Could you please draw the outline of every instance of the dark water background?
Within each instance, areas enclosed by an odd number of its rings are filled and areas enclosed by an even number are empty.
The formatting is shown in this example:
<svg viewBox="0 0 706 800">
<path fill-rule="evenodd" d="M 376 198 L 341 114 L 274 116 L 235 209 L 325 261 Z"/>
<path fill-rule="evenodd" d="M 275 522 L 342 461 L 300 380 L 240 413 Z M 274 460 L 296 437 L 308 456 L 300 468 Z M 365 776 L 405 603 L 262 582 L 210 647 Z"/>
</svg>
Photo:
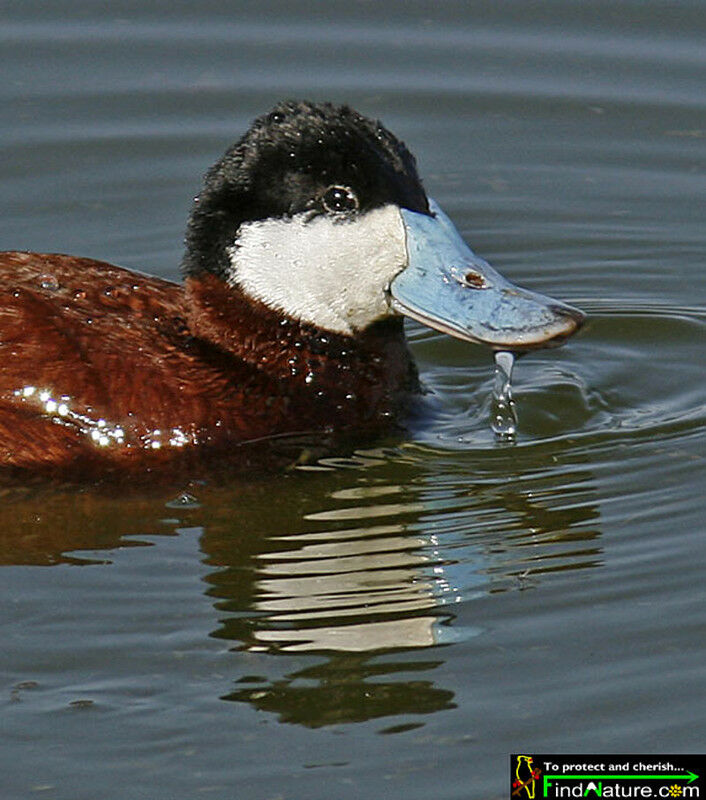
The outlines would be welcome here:
<svg viewBox="0 0 706 800">
<path fill-rule="evenodd" d="M 477 251 L 517 282 L 576 303 L 591 314 L 586 332 L 561 350 L 529 355 L 515 370 L 521 432 L 514 448 L 494 444 L 487 422 L 492 373 L 489 353 L 411 325 L 410 338 L 428 388 L 426 419 L 404 438 L 272 478 L 131 492 L 30 487 L 0 493 L 0 738 L 1 798 L 134 800 L 341 798 L 498 798 L 505 795 L 508 752 L 703 752 L 706 739 L 704 350 L 706 326 L 706 18 L 703 2 L 354 2 L 67 2 L 0 4 L 0 248 L 72 252 L 176 279 L 185 217 L 203 172 L 254 117 L 285 96 L 344 102 L 382 120 L 416 152 L 427 187 Z"/>
</svg>

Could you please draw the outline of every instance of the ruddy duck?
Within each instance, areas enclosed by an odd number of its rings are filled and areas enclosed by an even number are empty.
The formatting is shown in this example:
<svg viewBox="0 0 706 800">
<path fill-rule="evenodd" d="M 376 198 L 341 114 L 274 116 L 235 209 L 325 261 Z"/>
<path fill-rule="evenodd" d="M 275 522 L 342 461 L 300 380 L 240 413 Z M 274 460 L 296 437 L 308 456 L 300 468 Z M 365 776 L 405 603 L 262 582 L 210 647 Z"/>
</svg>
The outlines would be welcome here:
<svg viewBox="0 0 706 800">
<path fill-rule="evenodd" d="M 67 475 L 195 462 L 206 457 L 245 462 L 243 444 L 299 432 L 351 432 L 376 435 L 389 427 L 409 394 L 418 388 L 415 366 L 405 345 L 403 315 L 462 339 L 514 351 L 561 343 L 581 326 L 583 315 L 574 308 L 512 285 L 469 249 L 446 216 L 424 192 L 412 154 L 386 128 L 345 106 L 287 101 L 258 119 L 208 172 L 189 218 L 181 285 L 92 260 L 65 255 L 12 252 L 0 253 L 0 466 L 13 470 L 47 471 Z"/>
</svg>

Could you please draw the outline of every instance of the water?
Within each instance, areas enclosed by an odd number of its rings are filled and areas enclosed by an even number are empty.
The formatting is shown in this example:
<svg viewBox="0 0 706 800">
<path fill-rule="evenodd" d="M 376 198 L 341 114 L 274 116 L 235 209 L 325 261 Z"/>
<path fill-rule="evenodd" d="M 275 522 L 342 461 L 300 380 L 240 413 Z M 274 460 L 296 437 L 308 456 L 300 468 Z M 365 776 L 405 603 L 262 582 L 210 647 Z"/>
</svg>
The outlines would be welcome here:
<svg viewBox="0 0 706 800">
<path fill-rule="evenodd" d="M 517 432 L 518 418 L 516 406 L 512 396 L 512 388 L 511 384 L 514 361 L 514 356 L 511 352 L 503 351 L 497 351 L 494 355 L 495 367 L 491 414 L 491 427 L 499 441 L 513 441 Z"/>
<path fill-rule="evenodd" d="M 704 345 L 706 341 L 705 21 L 702 2 L 450 2 L 198 3 L 69 0 L 55 7 L 9 1 L 1 10 L 0 247 L 78 253 L 176 279 L 185 218 L 202 173 L 253 118 L 284 96 L 348 102 L 403 137 L 417 157 L 426 186 L 479 254 L 517 283 L 572 303 L 590 315 L 585 328 L 562 348 L 527 353 L 511 384 L 522 417 L 512 447 L 499 446 L 488 424 L 493 386 L 488 351 L 409 324 L 409 339 L 427 392 L 404 434 L 330 458 L 309 457 L 279 476 L 134 488 L 29 486 L 2 489 L 0 508 L 2 730 L 0 780 L 3 800 L 304 798 L 498 798 L 506 796 L 509 752 L 699 752 L 705 737 Z"/>
</svg>

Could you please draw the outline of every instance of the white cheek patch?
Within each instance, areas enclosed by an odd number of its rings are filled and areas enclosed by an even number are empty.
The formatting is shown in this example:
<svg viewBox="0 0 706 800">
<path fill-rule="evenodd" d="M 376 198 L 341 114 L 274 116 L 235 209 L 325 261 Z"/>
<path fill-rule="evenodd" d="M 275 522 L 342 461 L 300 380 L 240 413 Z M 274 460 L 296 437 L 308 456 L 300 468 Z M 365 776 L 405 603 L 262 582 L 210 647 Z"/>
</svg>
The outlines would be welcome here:
<svg viewBox="0 0 706 800">
<path fill-rule="evenodd" d="M 239 230 L 236 241 L 228 250 L 231 266 L 227 283 L 239 287 L 250 296 L 289 316 L 335 332 L 352 334 L 391 312 L 386 299 L 386 291 L 391 281 L 407 264 L 406 237 L 399 207 L 389 204 L 349 220 L 320 216 L 311 218 L 305 213 L 290 218 L 266 220 L 242 224 Z"/>
</svg>

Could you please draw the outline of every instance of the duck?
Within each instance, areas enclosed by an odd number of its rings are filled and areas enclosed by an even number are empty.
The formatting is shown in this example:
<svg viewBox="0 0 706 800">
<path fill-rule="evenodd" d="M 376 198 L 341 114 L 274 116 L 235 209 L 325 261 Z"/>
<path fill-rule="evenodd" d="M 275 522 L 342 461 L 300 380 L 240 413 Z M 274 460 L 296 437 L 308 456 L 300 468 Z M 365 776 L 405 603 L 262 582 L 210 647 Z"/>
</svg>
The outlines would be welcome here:
<svg viewBox="0 0 706 800">
<path fill-rule="evenodd" d="M 344 105 L 285 100 L 257 119 L 207 172 L 188 219 L 181 283 L 161 279 L 96 260 L 64 254 L 9 251 L 0 254 L 0 472 L 92 476 L 109 472 L 123 473 L 213 462 L 250 466 L 256 445 L 298 435 L 378 437 L 395 425 L 421 384 L 403 332 L 405 316 L 455 337 L 494 349 L 518 352 L 561 344 L 581 327 L 585 315 L 574 307 L 514 285 L 471 251 L 450 220 L 424 190 L 413 154 L 386 127 Z"/>
</svg>

